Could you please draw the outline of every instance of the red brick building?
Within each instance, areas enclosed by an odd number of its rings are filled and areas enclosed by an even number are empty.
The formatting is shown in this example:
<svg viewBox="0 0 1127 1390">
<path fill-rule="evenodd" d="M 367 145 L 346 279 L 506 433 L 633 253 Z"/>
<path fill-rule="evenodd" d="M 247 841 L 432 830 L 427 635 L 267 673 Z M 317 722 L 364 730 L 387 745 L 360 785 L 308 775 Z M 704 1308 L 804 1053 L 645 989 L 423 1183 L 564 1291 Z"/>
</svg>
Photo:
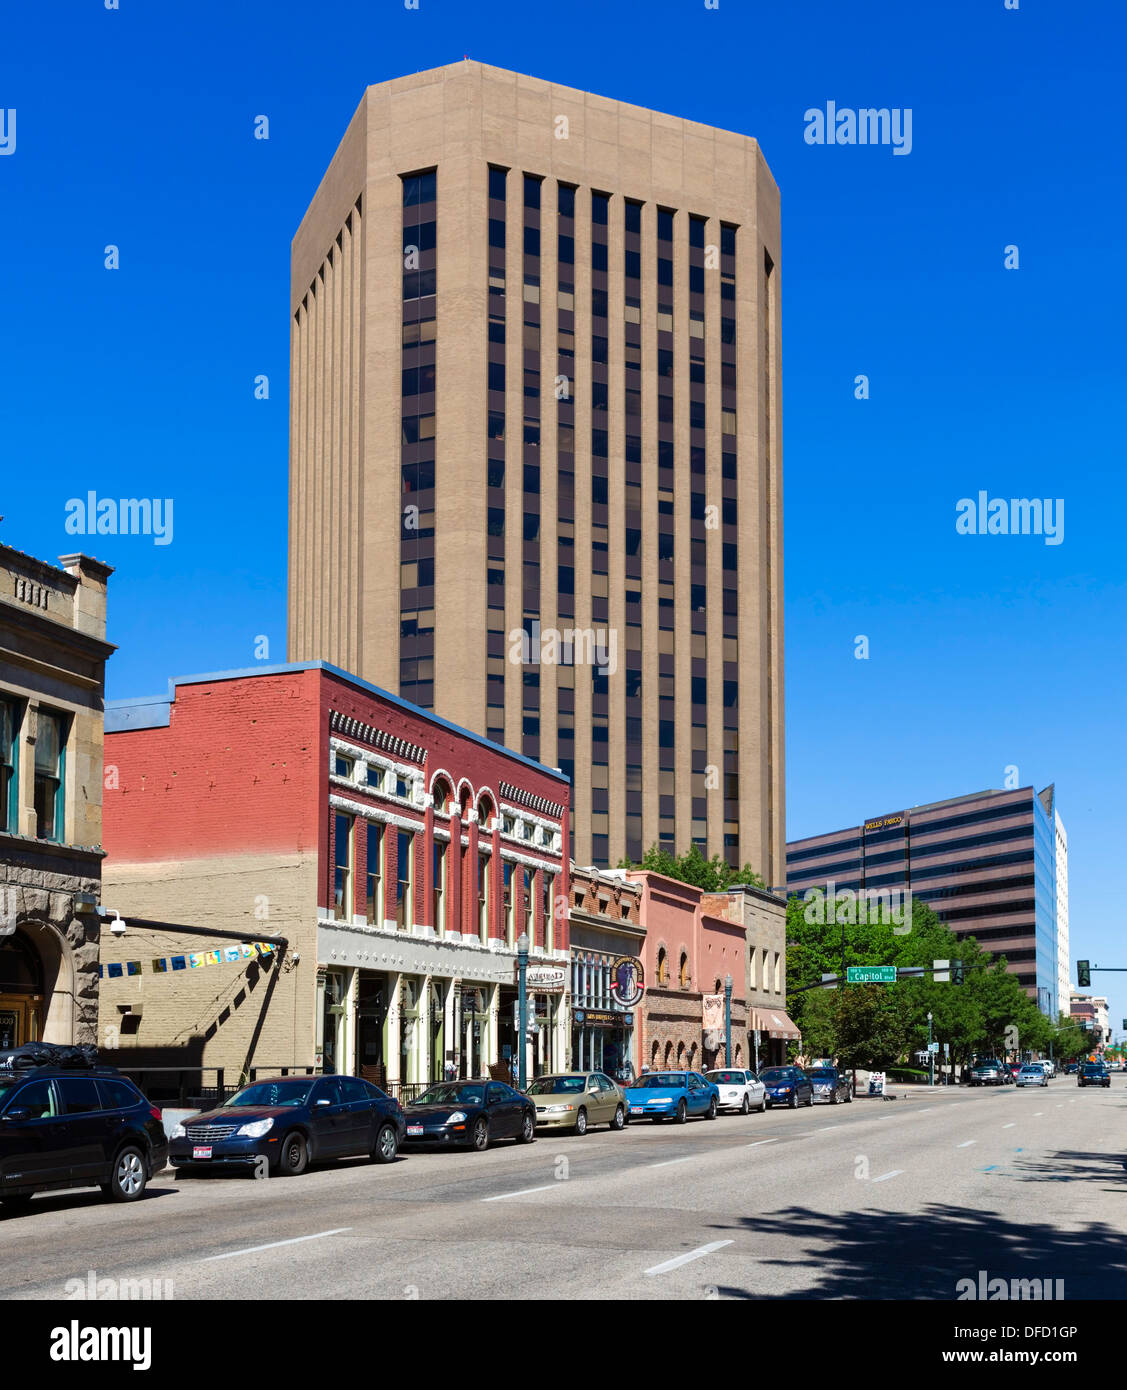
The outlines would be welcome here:
<svg viewBox="0 0 1127 1390">
<path fill-rule="evenodd" d="M 205 938 L 129 929 L 118 939 L 104 932 L 101 1021 L 136 1064 L 223 1067 L 231 1080 L 252 1068 L 309 1067 L 364 1074 L 391 1087 L 457 1074 L 474 1076 L 515 1051 L 516 940 L 526 930 L 530 939 L 530 962 L 545 993 L 531 992 L 537 1028 L 530 1040 L 530 1073 L 565 1064 L 569 1030 L 563 987 L 569 962 L 568 917 L 554 905 L 568 900 L 569 785 L 565 777 L 324 663 L 314 662 L 178 679 L 166 696 L 107 705 L 104 904 L 125 916 L 244 932 L 246 942 L 282 935 L 287 948 L 269 954 L 215 946 Z"/>
</svg>

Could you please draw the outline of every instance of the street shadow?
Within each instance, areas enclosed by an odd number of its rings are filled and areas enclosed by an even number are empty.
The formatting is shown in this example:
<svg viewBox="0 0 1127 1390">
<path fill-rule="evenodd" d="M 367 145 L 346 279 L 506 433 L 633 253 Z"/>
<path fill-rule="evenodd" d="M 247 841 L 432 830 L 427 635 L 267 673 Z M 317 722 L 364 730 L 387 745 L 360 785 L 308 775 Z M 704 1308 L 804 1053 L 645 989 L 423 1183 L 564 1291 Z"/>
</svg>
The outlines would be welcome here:
<svg viewBox="0 0 1127 1390">
<path fill-rule="evenodd" d="M 1064 1183 L 1075 1181 L 1100 1181 L 1112 1183 L 1104 1191 L 1122 1193 L 1127 1186 L 1127 1157 L 1109 1152 L 1091 1152 L 1059 1151 L 1049 1156 L 1038 1158 L 1018 1158 L 1012 1166 L 1013 1176 L 1023 1181 L 1053 1182 Z"/>
<path fill-rule="evenodd" d="M 1017 1223 L 980 1210 L 935 1203 L 916 1213 L 861 1209 L 835 1216 L 800 1207 L 741 1217 L 730 1223 L 714 1223 L 714 1230 L 746 1230 L 753 1242 L 764 1237 L 784 1237 L 800 1252 L 793 1257 L 761 1260 L 765 1272 L 773 1266 L 804 1277 L 802 1289 L 758 1296 L 737 1287 L 719 1287 L 721 1298 L 956 1300 L 960 1279 L 978 1280 L 979 1271 L 986 1271 L 986 1278 L 1062 1280 L 1064 1300 L 1123 1298 L 1127 1295 L 1127 1231 L 1103 1222 L 1090 1222 L 1078 1230 L 1065 1230 L 1043 1219 Z M 1078 1155 L 1083 1160 L 1107 1156 Z"/>
</svg>

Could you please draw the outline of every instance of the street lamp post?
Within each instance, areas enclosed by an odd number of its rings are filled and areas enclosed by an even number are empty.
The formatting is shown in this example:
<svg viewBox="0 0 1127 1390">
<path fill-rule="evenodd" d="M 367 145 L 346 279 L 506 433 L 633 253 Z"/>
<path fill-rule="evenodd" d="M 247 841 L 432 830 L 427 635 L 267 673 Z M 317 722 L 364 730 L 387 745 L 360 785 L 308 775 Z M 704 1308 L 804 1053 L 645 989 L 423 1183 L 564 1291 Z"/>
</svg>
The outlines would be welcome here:
<svg viewBox="0 0 1127 1390">
<path fill-rule="evenodd" d="M 931 1048 L 932 1038 L 932 1024 L 933 1016 L 930 1010 L 927 1015 L 927 1019 L 929 1028 L 928 1048 L 929 1064 L 929 1086 L 934 1087 L 934 1053 Z"/>
<path fill-rule="evenodd" d="M 732 1064 L 731 1045 L 731 1001 L 733 982 L 731 975 L 727 974 L 725 978 L 725 1028 L 726 1034 L 725 1065 L 730 1068 Z"/>
<path fill-rule="evenodd" d="M 518 1052 L 518 1090 L 524 1091 L 526 1083 L 526 1049 L 527 1011 L 526 977 L 528 961 L 529 941 L 528 934 L 523 931 L 517 941 L 518 957 L 518 1029 L 519 1035 L 517 1040 Z"/>
</svg>

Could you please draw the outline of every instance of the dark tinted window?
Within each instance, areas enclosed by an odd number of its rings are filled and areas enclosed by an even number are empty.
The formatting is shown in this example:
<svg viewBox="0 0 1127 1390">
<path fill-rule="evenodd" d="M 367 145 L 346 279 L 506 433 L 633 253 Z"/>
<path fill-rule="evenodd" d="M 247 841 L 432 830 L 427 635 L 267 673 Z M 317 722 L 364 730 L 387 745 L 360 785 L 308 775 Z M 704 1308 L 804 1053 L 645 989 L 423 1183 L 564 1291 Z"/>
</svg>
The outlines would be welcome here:
<svg viewBox="0 0 1127 1390">
<path fill-rule="evenodd" d="M 332 1078 L 323 1078 L 313 1089 L 310 1099 L 310 1104 L 315 1105 L 322 1100 L 327 1100 L 336 1105 L 340 1102 L 340 1096 L 338 1078 Z"/>
<path fill-rule="evenodd" d="M 73 1077 L 57 1078 L 55 1083 L 61 1092 L 63 1114 L 87 1113 L 101 1109 L 101 1101 L 96 1083 L 92 1078 Z"/>
<path fill-rule="evenodd" d="M 347 1102 L 366 1101 L 370 1099 L 370 1093 L 364 1082 L 358 1078 L 350 1077 L 342 1077 L 339 1082 L 343 1100 Z"/>
<path fill-rule="evenodd" d="M 18 1090 L 12 1098 L 9 1108 L 24 1108 L 28 1110 L 32 1118 L 38 1118 L 55 1115 L 50 1084 L 47 1080 L 37 1080 Z"/>
<path fill-rule="evenodd" d="M 486 1104 L 492 1104 L 501 1103 L 509 1099 L 512 1093 L 505 1087 L 499 1084 L 491 1084 L 487 1089 L 487 1093 Z"/>
<path fill-rule="evenodd" d="M 103 1108 L 110 1109 L 120 1109 L 133 1107 L 143 1099 L 133 1086 L 122 1080 L 98 1078 L 97 1084 L 102 1094 Z"/>
</svg>

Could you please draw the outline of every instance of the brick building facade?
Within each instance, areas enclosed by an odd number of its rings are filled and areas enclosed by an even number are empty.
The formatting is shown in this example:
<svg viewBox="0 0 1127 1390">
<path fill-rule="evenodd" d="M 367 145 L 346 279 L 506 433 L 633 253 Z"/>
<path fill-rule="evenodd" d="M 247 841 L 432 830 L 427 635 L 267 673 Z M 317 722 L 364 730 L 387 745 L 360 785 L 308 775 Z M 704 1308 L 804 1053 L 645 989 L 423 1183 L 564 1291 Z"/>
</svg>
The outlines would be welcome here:
<svg viewBox="0 0 1127 1390">
<path fill-rule="evenodd" d="M 103 950 L 103 1023 L 120 1026 L 120 1047 L 135 1049 L 134 1064 L 224 1068 L 232 1080 L 254 1068 L 309 1067 L 363 1074 L 392 1089 L 447 1074 L 478 1074 L 515 1049 L 516 941 L 527 930 L 531 965 L 549 978 L 569 962 L 567 918 L 553 912 L 553 898 L 568 894 L 568 786 L 566 778 L 321 662 L 179 679 L 164 698 L 115 702 L 107 712 L 107 762 L 115 768 L 116 790 L 107 794 L 104 903 L 124 916 L 233 931 L 245 944 L 206 950 L 216 943 L 191 935 L 130 928 Z M 564 1064 L 568 1032 L 565 995 L 531 993 L 538 1028 L 529 1042 L 530 1073 Z M 285 947 L 264 954 L 252 944 L 262 936 L 284 936 Z"/>
</svg>

